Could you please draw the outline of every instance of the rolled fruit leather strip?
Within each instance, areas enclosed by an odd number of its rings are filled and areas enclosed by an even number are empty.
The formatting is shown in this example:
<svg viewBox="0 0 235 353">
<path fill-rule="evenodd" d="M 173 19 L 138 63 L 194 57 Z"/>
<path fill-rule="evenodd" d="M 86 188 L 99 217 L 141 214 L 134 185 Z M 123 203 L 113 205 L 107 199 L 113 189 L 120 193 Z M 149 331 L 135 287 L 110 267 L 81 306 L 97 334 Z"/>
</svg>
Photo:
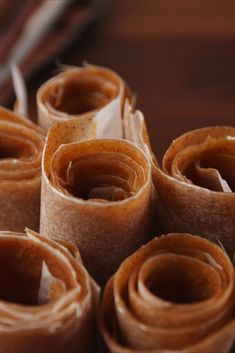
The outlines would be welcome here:
<svg viewBox="0 0 235 353">
<path fill-rule="evenodd" d="M 44 143 L 44 134 L 41 129 L 27 119 L 0 106 L 0 230 L 23 231 L 26 226 L 34 230 L 38 230 L 39 226 L 40 208 L 41 169 L 41 160 Z"/>
<path fill-rule="evenodd" d="M 143 246 L 135 253 L 125 260 L 106 286 L 101 304 L 100 325 L 104 339 L 111 353 L 213 353 L 228 353 L 233 345 L 235 334 L 234 304 L 235 300 L 234 291 L 234 269 L 226 253 L 219 247 L 206 239 L 188 234 L 173 233 L 155 239 Z"/>
<path fill-rule="evenodd" d="M 95 117 L 85 116 L 79 118 L 71 119 L 55 125 L 49 130 L 43 155 L 42 170 L 41 220 L 40 225 L 41 232 L 48 236 L 73 242 L 79 246 L 84 263 L 89 271 L 99 283 L 103 284 L 126 257 L 141 245 L 146 242 L 150 235 L 152 201 L 151 196 L 152 189 L 151 170 L 151 165 L 147 156 L 138 146 L 126 140 L 119 138 L 110 138 L 110 131 L 102 129 L 103 119 L 102 110 Z M 111 129 L 113 121 L 111 117 L 110 123 Z M 103 135 L 99 133 L 103 130 Z"/>
<path fill-rule="evenodd" d="M 174 140 L 163 157 L 162 168 L 154 168 L 154 182 L 158 198 L 159 220 L 166 232 L 171 231 L 190 232 L 194 234 L 199 234 L 213 240 L 219 238 L 229 255 L 233 255 L 235 248 L 235 171 L 234 167 L 235 163 L 235 128 L 219 126 L 220 127 L 209 127 L 191 131 Z"/>
<path fill-rule="evenodd" d="M 64 71 L 49 80 L 42 85 L 38 91 L 37 95 L 38 115 L 38 120 L 39 124 L 43 129 L 48 130 L 54 123 L 63 121 L 72 118 L 93 115 L 103 108 L 109 103 L 113 102 L 114 106 L 117 99 L 120 103 L 120 114 L 123 109 L 125 99 L 130 97 L 130 91 L 127 85 L 121 77 L 112 70 L 102 67 L 87 64 L 83 67 L 65 67 Z M 120 126 L 117 127 L 120 131 Z"/>
<path fill-rule="evenodd" d="M 2 285 L 0 291 L 0 338 L 1 342 L 0 349 L 1 353 L 58 353 L 62 352 L 73 353 L 93 353 L 96 347 L 95 304 L 97 302 L 98 290 L 79 259 L 78 251 L 70 244 L 56 242 L 26 229 L 26 234 L 10 232 L 0 232 L 0 259 L 1 267 L 0 276 Z"/>
</svg>

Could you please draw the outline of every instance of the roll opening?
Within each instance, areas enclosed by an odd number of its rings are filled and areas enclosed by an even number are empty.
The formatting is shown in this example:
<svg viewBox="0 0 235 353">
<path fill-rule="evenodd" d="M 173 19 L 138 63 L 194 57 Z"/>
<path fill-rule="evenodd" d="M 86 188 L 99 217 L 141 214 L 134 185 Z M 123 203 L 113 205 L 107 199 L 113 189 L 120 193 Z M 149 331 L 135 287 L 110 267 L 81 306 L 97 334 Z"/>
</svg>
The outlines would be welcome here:
<svg viewBox="0 0 235 353">
<path fill-rule="evenodd" d="M 0 134 L 0 159 L 13 158 L 26 158 L 31 156 L 35 152 L 32 150 L 32 146 L 30 146 L 27 142 L 17 138 L 13 136 L 5 136 Z"/>
<path fill-rule="evenodd" d="M 77 146 L 65 146 L 56 153 L 51 168 L 52 173 L 51 176 L 53 184 L 62 192 L 67 193 L 84 200 L 94 199 L 100 201 L 118 201 L 126 199 L 136 194 L 144 185 L 149 175 L 149 165 L 144 155 L 134 147 L 128 143 L 123 141 L 94 140 L 79 143 Z"/>
<path fill-rule="evenodd" d="M 118 95 L 118 87 L 111 82 L 105 81 L 98 77 L 90 77 L 82 75 L 78 75 L 76 76 L 71 76 L 64 78 L 63 84 L 59 82 L 54 84 L 52 89 L 48 90 L 48 101 L 51 106 L 56 110 L 71 115 L 77 115 L 82 114 L 99 109 L 107 104 Z"/>
<path fill-rule="evenodd" d="M 1 239 L 0 244 L 0 280 L 1 284 L 0 289 L 0 300 L 11 303 L 29 306 L 36 306 L 40 305 L 38 296 L 41 283 L 43 262 L 47 264 L 50 272 L 65 284 L 66 288 L 71 288 L 72 284 L 67 277 L 65 271 L 61 265 L 57 263 L 57 267 L 55 267 L 50 259 L 50 254 L 45 250 L 28 241 L 21 239 L 11 238 L 13 239 Z M 55 291 L 61 292 L 61 287 L 57 286 L 58 281 L 54 281 L 49 289 L 47 304 L 56 297 Z"/>
<path fill-rule="evenodd" d="M 222 283 L 219 274 L 210 265 L 206 264 L 199 260 L 182 255 L 170 254 L 154 256 L 144 264 L 140 273 L 140 277 L 142 280 L 146 289 L 156 296 L 163 300 L 179 304 L 191 304 L 210 299 L 222 290 Z"/>
</svg>

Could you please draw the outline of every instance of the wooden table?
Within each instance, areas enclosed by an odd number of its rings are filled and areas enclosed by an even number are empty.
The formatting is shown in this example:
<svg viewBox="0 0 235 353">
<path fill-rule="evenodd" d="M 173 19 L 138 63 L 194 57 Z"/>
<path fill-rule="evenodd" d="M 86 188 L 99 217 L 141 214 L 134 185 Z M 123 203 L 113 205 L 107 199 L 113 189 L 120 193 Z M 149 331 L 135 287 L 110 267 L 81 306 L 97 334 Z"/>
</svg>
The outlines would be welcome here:
<svg viewBox="0 0 235 353">
<path fill-rule="evenodd" d="M 110 2 L 110 8 L 105 17 L 95 26 L 84 34 L 71 49 L 60 58 L 62 63 L 80 65 L 84 60 L 96 64 L 107 66 L 115 70 L 127 80 L 132 88 L 138 95 L 138 106 L 145 114 L 153 147 L 159 159 L 171 141 L 184 132 L 194 128 L 211 125 L 234 125 L 235 118 L 235 2 L 229 1 L 203 0 L 115 0 Z M 30 99 L 34 102 L 35 93 L 40 84 L 51 76 L 55 66 L 53 62 L 29 83 Z"/>
</svg>

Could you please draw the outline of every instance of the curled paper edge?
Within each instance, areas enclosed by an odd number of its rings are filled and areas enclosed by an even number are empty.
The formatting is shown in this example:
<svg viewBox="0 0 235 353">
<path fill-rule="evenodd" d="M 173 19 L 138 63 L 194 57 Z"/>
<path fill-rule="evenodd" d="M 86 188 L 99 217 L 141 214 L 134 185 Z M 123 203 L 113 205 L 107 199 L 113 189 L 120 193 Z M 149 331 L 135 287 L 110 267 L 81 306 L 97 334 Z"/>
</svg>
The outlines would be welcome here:
<svg viewBox="0 0 235 353">
<path fill-rule="evenodd" d="M 97 127 L 97 138 L 118 138 L 122 139 L 123 137 L 123 133 L 121 113 L 121 100 L 119 96 L 113 100 L 109 103 L 103 108 L 95 114 L 94 119 L 95 122 Z"/>
<path fill-rule="evenodd" d="M 48 267 L 45 261 L 43 261 L 42 264 L 42 270 L 41 274 L 40 285 L 38 293 L 38 305 L 48 304 L 51 300 L 50 296 L 50 292 L 52 285 L 57 283 L 61 286 L 62 290 L 64 289 L 65 291 L 65 283 L 59 279 L 53 276 Z"/>
<path fill-rule="evenodd" d="M 26 117 L 28 117 L 28 99 L 26 86 L 21 72 L 18 66 L 13 62 L 11 64 L 11 72 L 14 89 L 16 97 L 16 101 L 14 109 L 15 112 Z"/>
</svg>

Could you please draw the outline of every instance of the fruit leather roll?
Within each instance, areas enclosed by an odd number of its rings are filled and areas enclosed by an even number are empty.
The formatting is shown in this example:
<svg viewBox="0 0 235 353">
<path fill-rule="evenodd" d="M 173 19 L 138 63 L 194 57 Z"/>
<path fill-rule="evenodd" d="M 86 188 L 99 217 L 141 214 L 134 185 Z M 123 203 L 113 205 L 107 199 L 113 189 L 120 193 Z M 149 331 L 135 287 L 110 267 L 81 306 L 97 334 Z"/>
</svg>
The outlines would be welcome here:
<svg viewBox="0 0 235 353">
<path fill-rule="evenodd" d="M 150 162 L 143 151 L 132 143 L 124 139 L 110 138 L 97 139 L 97 120 L 85 116 L 78 119 L 71 119 L 65 122 L 55 124 L 49 131 L 46 141 L 42 164 L 42 189 L 40 230 L 47 236 L 73 242 L 78 245 L 83 259 L 87 268 L 99 283 L 103 283 L 117 268 L 124 258 L 134 251 L 148 239 L 150 233 L 151 213 L 151 190 L 152 186 Z"/>
<path fill-rule="evenodd" d="M 46 130 L 54 123 L 66 120 L 72 117 L 80 117 L 86 115 L 90 115 L 105 107 L 108 103 L 113 102 L 114 106 L 118 102 L 122 111 L 124 103 L 124 99 L 130 95 L 129 90 L 125 82 L 113 71 L 106 68 L 91 65 L 87 65 L 83 67 L 69 67 L 59 74 L 52 78 L 41 86 L 37 94 L 38 116 L 40 126 Z"/>
<path fill-rule="evenodd" d="M 187 234 L 177 234 L 173 233 L 155 239 L 142 247 L 135 253 L 125 260 L 106 286 L 101 305 L 100 324 L 104 339 L 111 353 L 174 353 L 229 353 L 235 337 L 234 306 L 234 270 L 232 264 L 223 249 L 204 238 Z"/>
<path fill-rule="evenodd" d="M 94 314 L 97 301 L 98 290 L 86 271 L 81 262 L 78 251 L 72 244 L 60 243 L 48 239 L 27 229 L 26 234 L 0 231 L 0 277 L 2 285 L 0 291 L 0 338 L 1 342 L 0 353 L 76 353 L 91 353 L 95 351 L 96 338 Z"/>
<path fill-rule="evenodd" d="M 40 202 L 41 174 L 41 160 L 44 143 L 44 136 L 42 132 L 38 127 L 28 120 L 1 107 L 0 108 L 0 230 L 23 231 L 26 226 L 36 230 L 39 228 Z"/>
<path fill-rule="evenodd" d="M 188 232 L 202 235 L 210 239 L 219 238 L 222 243 L 231 256 L 235 248 L 235 241 L 234 237 L 235 231 L 235 171 L 234 167 L 235 159 L 235 129 L 231 127 L 209 127 L 188 132 L 175 140 L 170 146 L 166 152 L 163 159 L 162 168 L 155 168 L 154 173 L 154 180 L 159 202 L 159 220 L 162 224 L 165 231 L 175 231 Z"/>
</svg>

